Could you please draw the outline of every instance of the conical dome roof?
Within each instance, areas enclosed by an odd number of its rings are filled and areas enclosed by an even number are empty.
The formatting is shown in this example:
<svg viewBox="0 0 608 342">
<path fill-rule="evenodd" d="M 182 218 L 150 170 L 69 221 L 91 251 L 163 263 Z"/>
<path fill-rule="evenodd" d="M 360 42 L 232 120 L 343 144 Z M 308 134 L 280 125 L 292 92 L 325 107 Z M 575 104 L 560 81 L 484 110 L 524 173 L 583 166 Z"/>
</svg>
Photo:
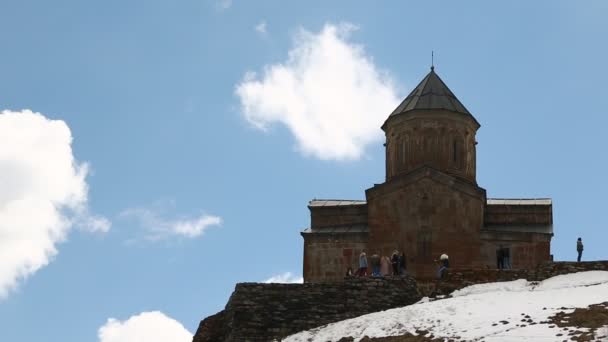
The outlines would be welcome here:
<svg viewBox="0 0 608 342">
<path fill-rule="evenodd" d="M 441 109 L 471 115 L 465 107 L 456 97 L 434 71 L 434 67 L 431 67 L 431 71 L 426 76 L 418 85 L 392 113 L 389 117 L 414 110 Z"/>
</svg>

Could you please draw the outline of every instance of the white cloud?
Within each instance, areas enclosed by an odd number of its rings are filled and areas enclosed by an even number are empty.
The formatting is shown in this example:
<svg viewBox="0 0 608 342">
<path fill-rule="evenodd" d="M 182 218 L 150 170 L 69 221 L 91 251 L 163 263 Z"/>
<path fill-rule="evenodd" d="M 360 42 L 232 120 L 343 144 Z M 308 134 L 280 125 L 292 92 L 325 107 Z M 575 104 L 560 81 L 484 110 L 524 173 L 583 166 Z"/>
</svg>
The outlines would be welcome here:
<svg viewBox="0 0 608 342">
<path fill-rule="evenodd" d="M 204 230 L 211 226 L 216 226 L 221 224 L 222 220 L 220 217 L 208 215 L 201 215 L 200 217 L 190 220 L 179 220 L 172 222 L 170 226 L 172 231 L 176 234 L 181 235 L 188 237 L 196 237 L 202 234 Z"/>
<path fill-rule="evenodd" d="M 382 136 L 380 126 L 399 102 L 393 83 L 387 72 L 380 71 L 361 45 L 349 42 L 349 37 L 355 26 L 348 24 L 335 25 L 327 24 L 318 34 L 302 30 L 295 37 L 294 44 L 285 62 L 266 66 L 261 77 L 252 72 L 247 72 L 241 82 L 236 86 L 235 93 L 239 98 L 245 118 L 255 127 L 264 130 L 274 123 L 282 123 L 292 132 L 302 153 L 326 160 L 360 159 L 367 144 L 381 140 Z"/>
<path fill-rule="evenodd" d="M 141 314 L 131 317 L 127 320 L 122 322 L 113 318 L 108 319 L 107 323 L 98 329 L 98 334 L 99 342 L 191 342 L 193 336 L 182 324 L 158 311 L 151 312 L 142 312 Z"/>
<path fill-rule="evenodd" d="M 265 21 L 261 21 L 260 23 L 255 26 L 255 29 L 258 33 L 262 34 L 266 34 L 267 32 L 267 25 Z"/>
<path fill-rule="evenodd" d="M 97 233 L 105 233 L 109 231 L 111 227 L 111 222 L 107 218 L 100 216 L 96 215 L 86 214 L 77 221 L 80 226 L 84 229 L 90 232 Z"/>
<path fill-rule="evenodd" d="M 301 276 L 297 276 L 293 274 L 290 272 L 286 272 L 281 274 L 275 275 L 263 281 L 265 283 L 303 283 L 303 277 Z"/>
<path fill-rule="evenodd" d="M 145 238 L 149 240 L 158 240 L 168 238 L 174 236 L 179 236 L 189 238 L 195 238 L 202 235 L 204 231 L 213 226 L 220 226 L 223 222 L 222 218 L 217 216 L 202 214 L 193 218 L 167 219 L 161 217 L 161 213 L 164 211 L 162 207 L 153 209 L 141 208 L 131 208 L 124 211 L 119 215 L 122 217 L 135 219 L 139 224 L 145 233 Z"/>
<path fill-rule="evenodd" d="M 88 188 L 85 180 L 88 169 L 87 164 L 78 162 L 74 157 L 71 148 L 72 138 L 70 130 L 64 121 L 48 119 L 39 113 L 24 110 L 20 112 L 4 111 L 0 112 L 0 300 L 4 297 L 22 281 L 49 263 L 57 253 L 56 244 L 65 239 L 72 226 L 80 226 L 86 230 L 104 232 L 109 229 L 110 223 L 107 219 L 90 215 L 87 208 L 87 194 Z"/>
</svg>

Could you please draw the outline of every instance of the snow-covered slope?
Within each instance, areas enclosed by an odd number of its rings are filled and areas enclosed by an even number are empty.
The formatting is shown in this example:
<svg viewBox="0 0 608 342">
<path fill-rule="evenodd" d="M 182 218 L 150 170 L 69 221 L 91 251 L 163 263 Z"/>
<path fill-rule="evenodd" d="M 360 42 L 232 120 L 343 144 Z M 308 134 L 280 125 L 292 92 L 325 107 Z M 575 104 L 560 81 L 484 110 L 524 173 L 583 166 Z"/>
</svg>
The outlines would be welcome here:
<svg viewBox="0 0 608 342">
<path fill-rule="evenodd" d="M 590 329 L 571 327 L 560 327 L 547 320 L 559 312 L 571 313 L 575 308 L 585 308 L 592 304 L 608 302 L 608 271 L 591 271 L 553 277 L 539 283 L 532 283 L 522 280 L 507 282 L 474 285 L 455 292 L 451 298 L 429 302 L 425 300 L 410 306 L 369 314 L 289 336 L 283 341 L 337 341 L 343 337 L 353 337 L 356 342 L 365 336 L 372 337 L 399 336 L 409 333 L 416 335 L 417 330 L 427 330 L 436 337 L 452 338 L 456 340 L 513 341 L 558 341 L 569 340 L 574 331 L 584 332 Z M 606 326 L 595 331 L 596 340 L 608 341 L 608 321 Z"/>
</svg>

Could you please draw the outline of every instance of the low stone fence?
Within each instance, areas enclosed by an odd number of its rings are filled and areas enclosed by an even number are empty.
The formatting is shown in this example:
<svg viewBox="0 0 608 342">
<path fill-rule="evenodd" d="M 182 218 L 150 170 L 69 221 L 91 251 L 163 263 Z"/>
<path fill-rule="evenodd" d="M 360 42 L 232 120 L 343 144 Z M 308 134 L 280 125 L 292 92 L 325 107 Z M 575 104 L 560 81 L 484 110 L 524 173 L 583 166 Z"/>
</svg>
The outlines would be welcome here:
<svg viewBox="0 0 608 342">
<path fill-rule="evenodd" d="M 590 261 L 586 262 L 552 262 L 544 263 L 533 269 L 508 270 L 488 269 L 451 269 L 443 280 L 438 283 L 440 293 L 447 294 L 470 285 L 493 282 L 510 281 L 520 279 L 525 279 L 529 281 L 541 281 L 557 275 L 596 270 L 608 271 L 608 261 Z M 437 281 L 434 279 L 418 279 L 419 292 L 424 296 L 428 296 L 437 290 L 436 287 Z"/>
<path fill-rule="evenodd" d="M 608 259 L 603 261 L 568 262 L 553 262 L 542 264 L 536 269 L 533 278 L 527 280 L 533 280 L 540 281 L 557 275 L 596 270 L 608 271 Z"/>
<path fill-rule="evenodd" d="M 341 283 L 276 284 L 242 283 L 237 285 L 224 311 L 202 320 L 192 342 L 223 341 L 270 341 L 281 338 L 297 332 L 369 313 L 412 304 L 420 299 L 415 281 L 411 276 L 384 278 L 347 278 Z"/>
</svg>

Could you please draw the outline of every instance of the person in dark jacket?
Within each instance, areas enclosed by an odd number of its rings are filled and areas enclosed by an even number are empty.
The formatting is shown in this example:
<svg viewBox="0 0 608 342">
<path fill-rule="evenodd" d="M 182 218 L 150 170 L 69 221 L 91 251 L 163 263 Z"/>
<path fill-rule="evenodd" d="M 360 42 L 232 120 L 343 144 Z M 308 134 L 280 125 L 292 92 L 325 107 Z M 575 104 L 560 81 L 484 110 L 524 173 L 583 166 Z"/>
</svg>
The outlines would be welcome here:
<svg viewBox="0 0 608 342">
<path fill-rule="evenodd" d="M 581 260 L 582 255 L 584 247 L 582 241 L 583 240 L 579 237 L 577 241 L 577 249 L 578 255 L 577 262 L 580 262 Z"/>
<path fill-rule="evenodd" d="M 502 246 L 501 246 L 497 249 L 496 253 L 497 257 L 497 268 L 499 269 L 503 269 L 505 268 L 504 261 L 504 250 Z"/>
<path fill-rule="evenodd" d="M 400 275 L 404 275 L 406 273 L 407 265 L 406 257 L 403 251 L 402 253 L 399 257 L 399 271 Z"/>
<path fill-rule="evenodd" d="M 512 268 L 510 254 L 510 248 L 505 248 L 503 251 L 503 264 L 505 269 L 510 269 Z"/>
<path fill-rule="evenodd" d="M 393 270 L 393 275 L 398 275 L 399 273 L 399 255 L 397 250 L 394 250 L 391 258 L 391 262 Z"/>
<path fill-rule="evenodd" d="M 380 268 L 381 264 L 380 260 L 380 256 L 376 253 L 374 253 L 370 258 L 370 263 L 372 267 L 372 277 L 381 277 Z"/>
</svg>

